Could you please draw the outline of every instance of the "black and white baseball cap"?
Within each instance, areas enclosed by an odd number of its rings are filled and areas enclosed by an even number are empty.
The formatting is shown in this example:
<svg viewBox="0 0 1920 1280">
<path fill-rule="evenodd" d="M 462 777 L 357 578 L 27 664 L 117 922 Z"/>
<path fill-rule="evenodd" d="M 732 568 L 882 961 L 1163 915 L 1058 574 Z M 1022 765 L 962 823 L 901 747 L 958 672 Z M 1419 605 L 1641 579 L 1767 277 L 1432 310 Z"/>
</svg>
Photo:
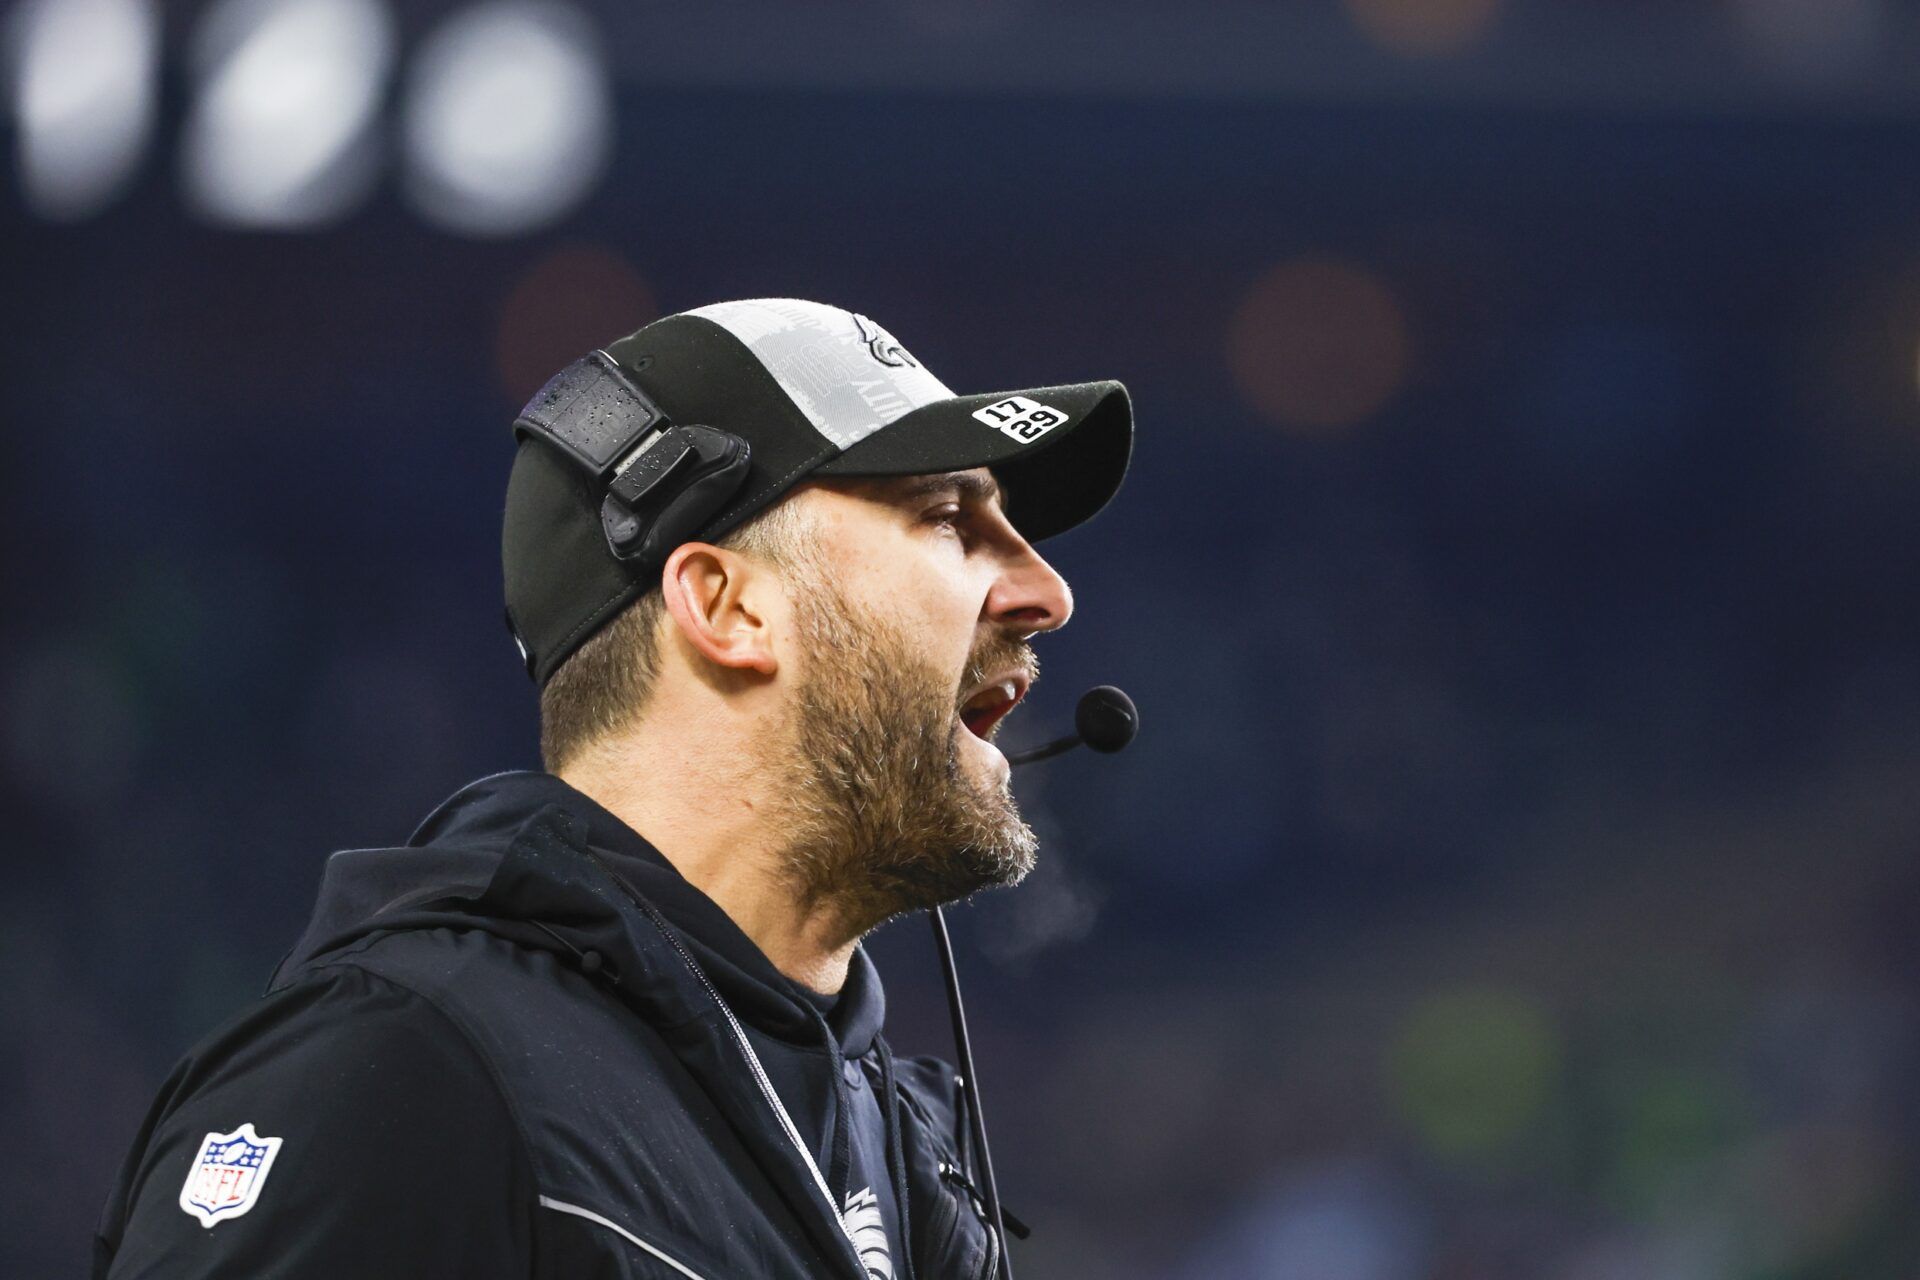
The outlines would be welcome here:
<svg viewBox="0 0 1920 1280">
<path fill-rule="evenodd" d="M 990 468 L 1005 490 L 1009 521 L 1031 542 L 1050 537 L 1086 521 L 1106 505 L 1122 483 L 1132 447 L 1132 411 L 1126 389 L 1114 380 L 957 396 L 879 325 L 862 315 L 806 300 L 759 299 L 725 302 L 662 318 L 595 354 L 622 385 L 640 391 L 673 424 L 698 424 L 739 436 L 751 449 L 746 477 L 732 497 L 691 536 L 712 541 L 747 520 L 808 476 L 886 476 Z M 661 560 L 641 562 L 615 555 L 601 523 L 608 483 L 566 456 L 549 434 L 524 432 L 505 498 L 503 553 L 507 618 L 531 674 L 541 687 L 565 658 L 634 599 L 658 584 Z M 556 400 L 558 376 L 522 416 Z"/>
</svg>

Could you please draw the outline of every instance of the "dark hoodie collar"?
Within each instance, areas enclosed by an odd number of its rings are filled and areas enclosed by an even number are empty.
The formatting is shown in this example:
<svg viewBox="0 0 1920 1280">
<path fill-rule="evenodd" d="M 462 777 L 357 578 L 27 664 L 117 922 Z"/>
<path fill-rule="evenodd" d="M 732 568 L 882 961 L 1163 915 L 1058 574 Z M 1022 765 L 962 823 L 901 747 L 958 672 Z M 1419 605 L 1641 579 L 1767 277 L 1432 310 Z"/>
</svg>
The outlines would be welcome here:
<svg viewBox="0 0 1920 1280">
<path fill-rule="evenodd" d="M 422 822 L 407 842 L 410 849 L 482 848 L 504 850 L 529 818 L 546 806 L 558 806 L 582 826 L 588 846 L 604 859 L 608 867 L 656 907 L 740 1017 L 765 1033 L 802 1046 L 819 1044 L 814 1007 L 800 987 L 782 974 L 713 900 L 694 886 L 647 840 L 601 804 L 551 773 L 515 770 L 482 778 L 457 791 Z M 827 1019 L 845 1057 L 865 1056 L 884 1022 L 885 997 L 875 969 L 862 947 L 854 950 L 846 982 Z"/>
<path fill-rule="evenodd" d="M 714 903 L 686 882 L 660 853 L 601 806 L 551 774 L 520 772 L 486 777 L 462 789 L 430 815 L 405 847 L 341 851 L 328 859 L 315 912 L 305 934 L 275 973 L 270 989 L 281 989 L 371 937 L 417 930 L 482 931 L 520 947 L 564 955 L 603 988 L 658 1027 L 675 1029 L 672 1051 L 712 1096 L 791 1204 L 818 1204 L 806 1218 L 811 1237 L 852 1276 L 864 1270 L 839 1216 L 851 1179 L 849 1086 L 838 1058 L 887 1052 L 877 1037 L 885 1006 L 877 976 L 863 951 L 855 949 L 846 987 L 827 1022 Z M 831 1158 L 818 1161 L 814 1136 L 825 1124 Z M 769 1076 L 784 1079 L 792 1101 L 783 1105 Z M 788 1109 L 812 1113 L 801 1137 Z"/>
</svg>

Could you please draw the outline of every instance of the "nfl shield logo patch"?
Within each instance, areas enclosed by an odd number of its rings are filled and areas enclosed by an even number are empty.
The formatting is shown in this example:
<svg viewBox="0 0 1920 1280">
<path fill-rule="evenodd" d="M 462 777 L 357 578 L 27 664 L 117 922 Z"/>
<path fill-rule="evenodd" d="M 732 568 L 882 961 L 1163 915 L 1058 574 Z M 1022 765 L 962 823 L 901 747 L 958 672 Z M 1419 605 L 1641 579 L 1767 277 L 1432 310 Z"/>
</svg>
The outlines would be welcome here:
<svg viewBox="0 0 1920 1280">
<path fill-rule="evenodd" d="M 181 1208 L 208 1228 L 221 1221 L 240 1216 L 252 1209 L 266 1180 L 283 1139 L 259 1136 L 250 1122 L 231 1133 L 208 1133 L 178 1198 Z"/>
</svg>

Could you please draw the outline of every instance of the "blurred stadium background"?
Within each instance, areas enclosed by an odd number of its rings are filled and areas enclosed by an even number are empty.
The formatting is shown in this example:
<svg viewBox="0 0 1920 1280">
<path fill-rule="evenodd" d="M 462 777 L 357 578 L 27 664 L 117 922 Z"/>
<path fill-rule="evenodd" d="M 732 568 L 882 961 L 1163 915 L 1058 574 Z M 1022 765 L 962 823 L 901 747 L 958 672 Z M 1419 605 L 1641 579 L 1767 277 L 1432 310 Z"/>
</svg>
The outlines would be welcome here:
<svg viewBox="0 0 1920 1280">
<path fill-rule="evenodd" d="M 659 314 L 726 297 L 793 294 L 866 310 L 962 390 L 1115 375 L 1134 389 L 1141 423 L 1135 472 L 1114 509 L 1050 548 L 1079 595 L 1076 622 L 1041 648 L 1048 676 L 1003 743 L 1049 737 L 1087 684 L 1115 681 L 1140 701 L 1146 732 L 1121 758 L 1064 757 L 1018 780 L 1048 853 L 1029 886 L 957 914 L 1007 1201 L 1036 1226 L 1020 1274 L 1129 1280 L 1894 1280 L 1920 1274 L 1920 609 L 1920 6 L 1905 0 L 1301 0 L 1168 4 L 1029 0 L 596 4 L 575 0 L 25 0 L 6 9 L 0 349 L 8 384 L 0 504 L 1 1121 L 0 1272 L 76 1275 L 112 1173 L 175 1056 L 256 992 L 299 926 L 329 849 L 394 842 L 470 777 L 536 763 L 533 697 L 498 616 L 497 522 L 514 409 L 560 363 Z M 902 1050 L 946 1052 L 944 1012 L 921 925 L 876 937 Z"/>
</svg>

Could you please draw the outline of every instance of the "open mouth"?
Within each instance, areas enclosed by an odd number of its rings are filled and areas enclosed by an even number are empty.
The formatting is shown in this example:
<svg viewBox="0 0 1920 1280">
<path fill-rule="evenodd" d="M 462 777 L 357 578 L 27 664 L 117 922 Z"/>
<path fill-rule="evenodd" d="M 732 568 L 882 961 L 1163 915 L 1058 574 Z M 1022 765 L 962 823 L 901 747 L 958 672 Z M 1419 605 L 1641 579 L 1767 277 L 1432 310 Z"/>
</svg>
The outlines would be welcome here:
<svg viewBox="0 0 1920 1280">
<path fill-rule="evenodd" d="M 1026 681 L 1018 677 L 1007 677 L 982 687 L 963 703 L 960 710 L 960 718 L 968 730 L 983 740 L 989 739 L 999 722 L 1019 704 L 1026 692 Z"/>
</svg>

